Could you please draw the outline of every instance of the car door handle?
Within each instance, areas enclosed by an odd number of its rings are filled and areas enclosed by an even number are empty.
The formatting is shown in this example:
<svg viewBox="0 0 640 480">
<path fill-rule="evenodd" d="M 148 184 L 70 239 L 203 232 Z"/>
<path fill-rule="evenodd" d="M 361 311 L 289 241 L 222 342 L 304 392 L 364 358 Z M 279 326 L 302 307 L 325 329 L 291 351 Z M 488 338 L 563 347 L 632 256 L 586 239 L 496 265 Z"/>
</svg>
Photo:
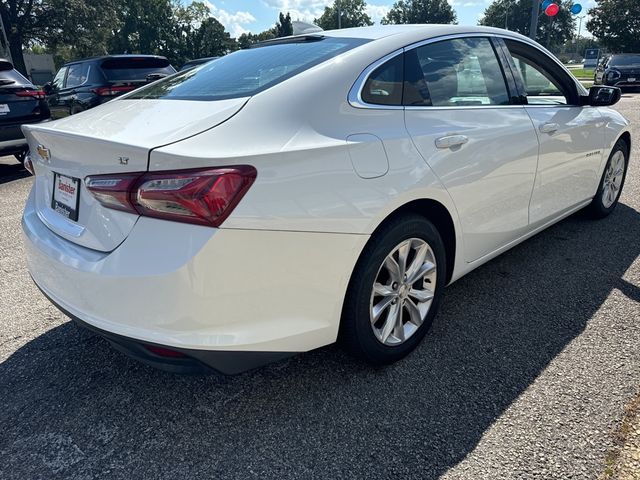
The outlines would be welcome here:
<svg viewBox="0 0 640 480">
<path fill-rule="evenodd" d="M 539 129 L 541 133 L 552 133 L 556 132 L 559 128 L 559 125 L 556 123 L 544 123 L 540 125 Z"/>
<path fill-rule="evenodd" d="M 437 148 L 444 149 L 462 145 L 468 143 L 468 137 L 464 135 L 450 135 L 442 137 L 435 139 L 435 144 Z"/>
</svg>

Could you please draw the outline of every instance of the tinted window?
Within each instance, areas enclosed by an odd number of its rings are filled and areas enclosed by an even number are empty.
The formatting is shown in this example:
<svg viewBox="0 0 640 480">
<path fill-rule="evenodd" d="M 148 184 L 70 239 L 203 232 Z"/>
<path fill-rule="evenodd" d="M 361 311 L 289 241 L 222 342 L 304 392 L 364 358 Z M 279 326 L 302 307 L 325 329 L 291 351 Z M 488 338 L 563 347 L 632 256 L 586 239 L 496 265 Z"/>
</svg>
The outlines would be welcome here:
<svg viewBox="0 0 640 480">
<path fill-rule="evenodd" d="M 10 85 L 17 86 L 31 86 L 31 82 L 20 74 L 19 72 L 15 70 L 9 62 L 0 62 L 0 86 Z"/>
<path fill-rule="evenodd" d="M 188 70 L 151 86 L 140 89 L 127 97 L 131 99 L 136 98 L 202 100 L 216 100 L 249 96 L 253 95 L 357 46 L 366 43 L 367 40 L 342 38 L 317 37 L 312 40 L 293 41 L 263 45 L 256 48 L 241 50 L 225 56 L 215 61 L 194 69 Z"/>
<path fill-rule="evenodd" d="M 113 58 L 102 61 L 101 68 L 107 80 L 111 82 L 144 81 L 155 79 L 146 77 L 155 74 L 166 76 L 175 73 L 175 69 L 170 64 L 168 60 L 164 58 L 142 57 L 132 57 L 128 58 Z"/>
<path fill-rule="evenodd" d="M 403 55 L 401 54 L 395 57 L 373 71 L 366 82 L 361 94 L 363 101 L 370 104 L 387 105 L 402 105 L 403 75 Z"/>
<path fill-rule="evenodd" d="M 635 66 L 640 65 L 640 55 L 615 55 L 611 57 L 609 64 L 611 66 Z"/>
<path fill-rule="evenodd" d="M 504 77 L 490 41 L 485 38 L 468 38 L 450 40 L 424 45 L 408 52 L 405 60 L 406 74 L 405 105 L 459 106 L 478 105 L 509 105 L 509 96 Z"/>
<path fill-rule="evenodd" d="M 68 69 L 68 67 L 62 67 L 57 73 L 52 82 L 52 86 L 53 88 L 58 90 L 62 88 L 65 76 Z"/>
<path fill-rule="evenodd" d="M 90 67 L 88 63 L 81 63 L 69 66 L 67 78 L 65 85 L 66 88 L 72 88 L 83 84 L 87 81 Z"/>
<path fill-rule="evenodd" d="M 526 90 L 527 104 L 565 104 L 569 103 L 567 98 L 558 82 L 553 77 L 550 73 L 546 72 L 542 67 L 523 57 L 518 55 L 512 55 L 513 60 L 522 78 Z"/>
</svg>

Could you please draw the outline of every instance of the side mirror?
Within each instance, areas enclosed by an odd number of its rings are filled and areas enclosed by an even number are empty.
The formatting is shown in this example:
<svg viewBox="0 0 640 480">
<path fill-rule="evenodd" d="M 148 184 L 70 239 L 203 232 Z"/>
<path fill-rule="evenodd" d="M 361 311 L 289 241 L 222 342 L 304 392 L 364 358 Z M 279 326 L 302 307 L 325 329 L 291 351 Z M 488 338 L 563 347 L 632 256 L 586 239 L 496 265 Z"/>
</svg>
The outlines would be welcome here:
<svg viewBox="0 0 640 480">
<path fill-rule="evenodd" d="M 617 87 L 598 85 L 594 85 L 589 90 L 589 97 L 584 97 L 584 103 L 593 106 L 610 106 L 615 104 L 621 99 L 621 90 Z"/>
<path fill-rule="evenodd" d="M 46 95 L 51 95 L 53 92 L 53 88 L 51 82 L 47 82 L 47 83 L 43 85 L 43 90 Z"/>
</svg>

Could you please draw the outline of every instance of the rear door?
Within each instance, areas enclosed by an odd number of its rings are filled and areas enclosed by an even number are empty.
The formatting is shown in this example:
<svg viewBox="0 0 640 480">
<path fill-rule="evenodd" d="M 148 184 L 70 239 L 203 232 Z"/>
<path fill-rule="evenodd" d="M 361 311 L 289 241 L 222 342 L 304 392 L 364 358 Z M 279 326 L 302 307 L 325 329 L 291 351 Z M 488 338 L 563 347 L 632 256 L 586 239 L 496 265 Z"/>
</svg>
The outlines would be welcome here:
<svg viewBox="0 0 640 480">
<path fill-rule="evenodd" d="M 462 226 L 467 262 L 479 259 L 524 234 L 529 226 L 528 209 L 536 172 L 538 141 L 530 119 L 514 92 L 513 79 L 504 73 L 491 40 L 481 36 L 469 36 L 438 41 L 430 41 L 405 51 L 405 86 L 404 97 L 406 126 L 420 153 L 447 189 L 455 204 Z"/>
<path fill-rule="evenodd" d="M 597 187 L 601 162 L 603 158 L 604 122 L 597 108 L 580 105 L 580 94 L 575 80 L 558 65 L 551 57 L 534 47 L 516 40 L 505 40 L 512 60 L 512 68 L 526 103 L 525 108 L 533 123 L 540 145 L 537 175 L 530 206 L 530 220 L 532 224 L 544 222 L 592 197 Z"/>
</svg>

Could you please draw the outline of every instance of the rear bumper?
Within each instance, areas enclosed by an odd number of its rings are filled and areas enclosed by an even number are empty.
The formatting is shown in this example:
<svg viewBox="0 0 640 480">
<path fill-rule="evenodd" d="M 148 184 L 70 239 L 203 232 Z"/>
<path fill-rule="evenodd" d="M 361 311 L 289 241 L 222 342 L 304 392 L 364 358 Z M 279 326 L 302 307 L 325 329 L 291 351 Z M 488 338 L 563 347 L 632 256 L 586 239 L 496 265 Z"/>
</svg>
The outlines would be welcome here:
<svg viewBox="0 0 640 480">
<path fill-rule="evenodd" d="M 112 252 L 104 253 L 80 247 L 54 234 L 43 224 L 35 210 L 32 192 L 25 208 L 23 223 L 27 264 L 34 281 L 50 300 L 72 318 L 89 326 L 135 357 L 153 364 L 160 360 L 148 354 L 140 344 L 165 346 L 182 352 L 190 358 L 225 373 L 235 373 L 296 352 L 306 351 L 334 342 L 337 336 L 344 295 L 355 262 L 368 237 L 361 235 L 222 229 L 214 229 L 141 217 L 125 241 Z"/>
</svg>

